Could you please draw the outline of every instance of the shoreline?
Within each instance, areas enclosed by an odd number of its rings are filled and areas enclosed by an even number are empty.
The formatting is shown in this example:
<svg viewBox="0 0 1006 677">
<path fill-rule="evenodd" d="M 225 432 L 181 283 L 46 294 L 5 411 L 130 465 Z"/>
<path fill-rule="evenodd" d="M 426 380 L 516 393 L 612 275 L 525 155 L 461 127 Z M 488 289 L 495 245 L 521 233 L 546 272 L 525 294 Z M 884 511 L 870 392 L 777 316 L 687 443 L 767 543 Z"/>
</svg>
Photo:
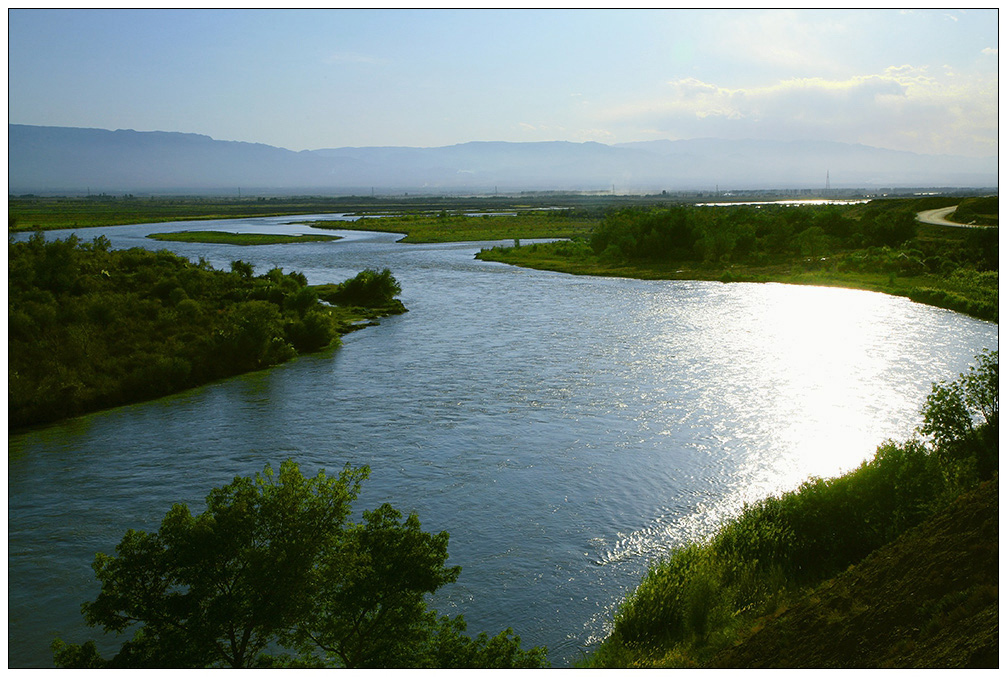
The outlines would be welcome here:
<svg viewBox="0 0 1006 677">
<path fill-rule="evenodd" d="M 484 249 L 476 255 L 476 259 L 532 269 L 576 275 L 625 278 L 647 280 L 687 280 L 729 283 L 737 282 L 790 284 L 851 289 L 881 293 L 907 298 L 915 302 L 963 314 L 973 318 L 998 324 L 998 308 L 979 304 L 939 284 L 940 279 L 934 276 L 912 277 L 871 273 L 840 273 L 828 271 L 811 271 L 780 267 L 759 269 L 743 267 L 699 269 L 683 267 L 679 264 L 654 265 L 606 264 L 595 259 L 572 261 L 558 257 L 536 256 L 534 251 L 515 253 L 519 248 L 502 248 Z"/>
</svg>

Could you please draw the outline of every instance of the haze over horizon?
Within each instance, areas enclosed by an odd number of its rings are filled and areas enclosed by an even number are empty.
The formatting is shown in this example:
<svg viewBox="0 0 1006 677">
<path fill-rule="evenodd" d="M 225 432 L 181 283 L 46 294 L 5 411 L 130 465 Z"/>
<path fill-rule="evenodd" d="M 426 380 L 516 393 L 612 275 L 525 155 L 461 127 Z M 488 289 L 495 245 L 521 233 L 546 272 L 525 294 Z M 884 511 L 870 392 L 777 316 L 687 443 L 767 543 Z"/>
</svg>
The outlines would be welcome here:
<svg viewBox="0 0 1006 677">
<path fill-rule="evenodd" d="M 607 144 L 698 138 L 835 141 L 917 153 L 989 157 L 998 155 L 998 10 L 41 10 L 13 9 L 9 11 L 9 124 L 199 133 L 216 139 L 261 143 L 297 151 L 356 146 L 438 147 L 474 141 L 595 141 Z"/>
</svg>

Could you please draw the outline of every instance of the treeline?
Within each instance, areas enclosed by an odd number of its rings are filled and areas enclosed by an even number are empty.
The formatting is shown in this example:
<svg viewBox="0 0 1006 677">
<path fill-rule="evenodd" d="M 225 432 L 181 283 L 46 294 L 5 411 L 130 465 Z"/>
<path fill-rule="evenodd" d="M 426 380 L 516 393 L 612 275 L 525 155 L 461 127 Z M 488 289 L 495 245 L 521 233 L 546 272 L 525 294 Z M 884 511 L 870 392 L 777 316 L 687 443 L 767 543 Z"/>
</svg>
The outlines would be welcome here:
<svg viewBox="0 0 1006 677">
<path fill-rule="evenodd" d="M 857 208 L 842 206 L 742 206 L 726 208 L 690 207 L 683 206 L 657 210 L 628 209 L 609 214 L 593 232 L 588 243 L 595 254 L 610 259 L 636 261 L 686 261 L 713 264 L 738 263 L 759 266 L 788 262 L 796 258 L 811 259 L 856 251 L 859 255 L 838 260 L 839 269 L 857 270 L 880 267 L 885 272 L 928 272 L 946 273 L 960 266 L 971 266 L 980 271 L 998 269 L 998 230 L 977 229 L 966 231 L 961 239 L 950 244 L 920 237 L 915 214 L 920 207 L 917 201 L 873 202 Z"/>
<path fill-rule="evenodd" d="M 923 412 L 922 436 L 900 444 L 890 441 L 879 447 L 874 458 L 850 473 L 833 479 L 810 479 L 797 490 L 750 505 L 709 540 L 680 549 L 654 567 L 617 612 L 613 632 L 589 662 L 596 667 L 655 666 L 695 666 L 731 644 L 757 619 L 770 614 L 808 588 L 832 577 L 921 522 L 982 481 L 998 478 L 998 351 L 980 354 L 976 365 L 953 382 L 934 385 Z"/>
<path fill-rule="evenodd" d="M 608 212 L 588 236 L 568 241 L 482 250 L 478 258 L 566 272 L 662 279 L 704 279 L 725 281 L 772 281 L 835 285 L 880 291 L 998 322 L 998 227 L 962 228 L 924 225 L 916 222 L 916 212 L 947 206 L 948 198 L 875 200 L 861 205 L 782 206 L 778 205 L 711 207 L 682 205 L 658 208 L 631 208 Z M 998 203 L 982 198 L 963 201 L 959 209 L 986 211 Z"/>
<path fill-rule="evenodd" d="M 111 250 L 106 237 L 83 243 L 75 237 L 47 242 L 40 233 L 26 241 L 9 243 L 9 425 L 12 429 L 160 396 L 209 381 L 281 363 L 301 353 L 316 351 L 337 343 L 353 321 L 371 314 L 323 305 L 303 274 L 275 268 L 257 277 L 250 263 L 234 261 L 229 272 L 214 269 L 202 259 L 197 264 L 170 252 L 141 249 Z M 368 298 L 367 304 L 380 307 L 379 314 L 402 311 L 401 303 L 389 296 Z"/>
</svg>

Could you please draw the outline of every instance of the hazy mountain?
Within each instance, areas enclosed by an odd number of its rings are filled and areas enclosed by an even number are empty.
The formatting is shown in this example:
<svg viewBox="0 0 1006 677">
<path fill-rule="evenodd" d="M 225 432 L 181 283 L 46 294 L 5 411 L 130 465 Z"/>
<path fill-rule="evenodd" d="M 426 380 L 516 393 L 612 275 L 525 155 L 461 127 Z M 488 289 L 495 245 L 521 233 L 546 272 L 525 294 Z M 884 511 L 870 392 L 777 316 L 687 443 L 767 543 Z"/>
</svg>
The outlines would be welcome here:
<svg viewBox="0 0 1006 677">
<path fill-rule="evenodd" d="M 612 190 L 626 192 L 700 189 L 823 188 L 829 175 L 831 187 L 998 186 L 997 157 L 980 159 L 899 152 L 858 145 L 827 142 L 699 139 L 616 144 L 553 142 L 530 143 L 476 142 L 433 148 L 389 147 L 339 148 L 297 152 L 261 144 L 221 141 L 197 134 L 10 125 L 9 130 L 9 192 L 13 194 L 53 192 L 126 192 L 199 193 L 310 192 L 320 194 L 358 194 L 372 190 L 430 192 L 545 190 Z"/>
</svg>

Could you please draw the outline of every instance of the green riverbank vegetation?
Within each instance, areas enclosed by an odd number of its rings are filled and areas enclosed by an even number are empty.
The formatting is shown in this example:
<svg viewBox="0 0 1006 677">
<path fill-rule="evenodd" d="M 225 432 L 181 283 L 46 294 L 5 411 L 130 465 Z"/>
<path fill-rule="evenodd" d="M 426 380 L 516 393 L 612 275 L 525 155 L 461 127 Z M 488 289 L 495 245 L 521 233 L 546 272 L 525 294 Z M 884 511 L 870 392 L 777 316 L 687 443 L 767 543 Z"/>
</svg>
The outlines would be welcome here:
<svg viewBox="0 0 1006 677">
<path fill-rule="evenodd" d="M 467 214 L 443 210 L 435 214 L 393 214 L 377 217 L 366 217 L 350 222 L 314 221 L 309 224 L 318 228 L 360 230 L 390 232 L 407 234 L 401 241 L 408 243 L 430 243 L 546 238 L 570 238 L 583 236 L 589 233 L 597 223 L 598 218 L 580 210 L 555 209 L 483 214 Z"/>
<path fill-rule="evenodd" d="M 561 206 L 580 211 L 596 211 L 609 204 L 633 204 L 651 201 L 639 196 L 621 197 L 603 197 L 545 193 L 538 196 L 505 197 L 381 196 L 350 196 L 226 197 L 99 195 L 84 197 L 23 195 L 8 197 L 9 232 L 30 232 L 36 230 L 62 229 L 189 220 L 204 220 L 314 214 L 374 214 L 492 212 Z"/>
<path fill-rule="evenodd" d="M 480 259 L 569 273 L 657 279 L 689 279 L 791 283 L 848 287 L 884 292 L 998 322 L 998 227 L 958 228 L 924 225 L 914 219 L 918 211 L 943 206 L 945 199 L 878 200 L 862 205 L 783 206 L 775 205 L 717 207 L 681 206 L 646 209 L 632 208 L 609 212 L 588 235 L 558 242 L 502 247 L 481 251 Z M 997 205 L 997 198 L 964 200 L 959 209 L 977 209 L 983 213 Z"/>
<path fill-rule="evenodd" d="M 965 667 L 969 664 L 968 641 L 980 639 L 978 662 L 987 668 L 989 641 L 998 647 L 998 614 L 988 615 L 989 605 L 997 609 L 998 543 L 977 539 L 946 572 L 932 558 L 934 538 L 901 541 L 899 559 L 926 562 L 908 594 L 882 593 L 894 570 L 880 567 L 858 582 L 878 586 L 876 596 L 858 595 L 814 615 L 814 630 L 789 623 L 792 644 L 765 629 L 808 594 L 824 595 L 838 583 L 825 583 L 905 533 L 955 505 L 983 483 L 995 485 L 983 495 L 997 535 L 998 437 L 998 351 L 982 353 L 968 372 L 952 382 L 935 384 L 924 408 L 919 436 L 902 443 L 888 441 L 879 447 L 874 457 L 846 475 L 831 479 L 810 479 L 796 490 L 749 505 L 711 537 L 678 550 L 654 566 L 616 612 L 612 634 L 587 661 L 591 667 L 748 667 L 756 656 L 761 667 L 882 667 L 881 662 L 908 667 Z M 935 541 L 974 536 L 979 526 L 951 519 Z M 919 644 L 939 635 L 937 643 L 949 652 L 918 657 L 918 663 L 898 663 Z M 770 648 L 745 652 L 743 642 L 764 633 L 776 637 Z M 902 644 L 882 645 L 875 637 L 888 636 L 900 624 Z"/>
<path fill-rule="evenodd" d="M 170 252 L 141 249 L 112 250 L 106 237 L 84 243 L 75 237 L 47 242 L 39 232 L 26 241 L 9 243 L 8 339 L 9 343 L 8 394 L 9 429 L 44 423 L 109 407 L 150 399 L 225 377 L 278 364 L 301 354 L 322 350 L 339 343 L 339 336 L 375 318 L 406 311 L 395 295 L 401 290 L 388 272 L 362 271 L 359 284 L 376 292 L 337 306 L 322 302 L 302 274 L 274 269 L 256 276 L 252 265 L 236 259 L 228 272 L 214 269 L 204 261 L 194 263 Z M 376 275 L 383 280 L 377 287 L 367 282 Z"/>
<path fill-rule="evenodd" d="M 332 241 L 342 239 L 338 236 L 311 234 L 298 235 L 255 233 L 236 233 L 220 231 L 179 231 L 181 232 L 154 233 L 147 236 L 148 238 L 161 241 L 238 245 L 243 246 Z"/>
<path fill-rule="evenodd" d="M 175 197 L 147 197 L 96 195 L 88 197 L 48 197 L 32 196 L 8 197 L 9 232 L 16 232 L 164 222 L 184 220 L 205 220 L 247 217 L 261 217 L 311 213 L 338 213 L 345 210 L 345 202 L 332 199 L 311 198 L 281 199 L 242 199 Z"/>
<path fill-rule="evenodd" d="M 425 598 L 459 577 L 461 566 L 446 566 L 449 534 L 424 532 L 415 512 L 405 518 L 388 503 L 363 513 L 361 522 L 351 522 L 352 506 L 370 469 L 345 467 L 338 476 L 305 477 L 290 459 L 276 473 L 268 466 L 254 477 L 236 477 L 232 483 L 208 493 L 205 511 L 195 516 L 184 504 L 174 504 L 155 533 L 128 530 L 113 556 L 97 553 L 93 567 L 101 588 L 94 602 L 85 602 L 81 609 L 88 625 L 117 633 L 137 628 L 112 659 L 101 658 L 93 640 L 76 646 L 57 639 L 52 645 L 56 666 L 76 668 L 277 668 L 516 668 L 548 666 L 545 648 L 523 649 L 509 628 L 490 638 L 485 632 L 469 638 L 463 616 L 450 617 L 429 609 Z"/>
</svg>

